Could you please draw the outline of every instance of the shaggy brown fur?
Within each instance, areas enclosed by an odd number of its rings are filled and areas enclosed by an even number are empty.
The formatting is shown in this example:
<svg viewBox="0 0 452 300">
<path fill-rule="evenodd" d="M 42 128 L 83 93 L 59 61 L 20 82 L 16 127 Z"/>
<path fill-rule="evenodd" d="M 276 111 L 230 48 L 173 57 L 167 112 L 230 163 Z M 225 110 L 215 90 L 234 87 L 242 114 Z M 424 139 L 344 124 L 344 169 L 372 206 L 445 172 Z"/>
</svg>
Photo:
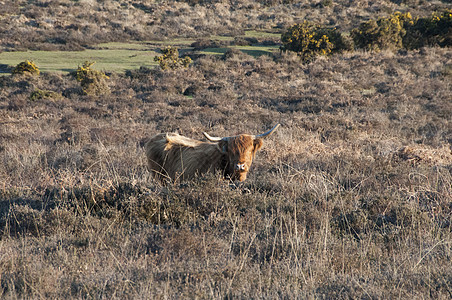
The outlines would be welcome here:
<svg viewBox="0 0 452 300">
<path fill-rule="evenodd" d="M 263 144 L 263 140 L 260 138 L 254 139 L 249 135 L 239 135 L 239 136 L 232 138 L 227 141 L 227 145 L 228 173 L 233 174 L 233 178 L 241 181 L 245 180 L 251 166 L 254 157 L 256 152 L 261 148 Z M 220 147 L 226 142 L 220 142 Z M 240 164 L 241 168 L 237 168 Z"/>
<path fill-rule="evenodd" d="M 256 151 L 262 147 L 263 143 L 261 138 L 254 139 L 251 135 L 241 135 L 217 142 L 202 142 L 185 137 L 175 133 L 168 133 L 166 134 L 159 134 L 151 138 L 145 145 L 147 159 L 150 170 L 154 173 L 157 178 L 162 179 L 167 178 L 173 180 L 187 180 L 193 178 L 196 174 L 200 174 L 217 170 L 221 170 L 224 176 L 229 177 L 234 180 L 245 180 Z"/>
</svg>

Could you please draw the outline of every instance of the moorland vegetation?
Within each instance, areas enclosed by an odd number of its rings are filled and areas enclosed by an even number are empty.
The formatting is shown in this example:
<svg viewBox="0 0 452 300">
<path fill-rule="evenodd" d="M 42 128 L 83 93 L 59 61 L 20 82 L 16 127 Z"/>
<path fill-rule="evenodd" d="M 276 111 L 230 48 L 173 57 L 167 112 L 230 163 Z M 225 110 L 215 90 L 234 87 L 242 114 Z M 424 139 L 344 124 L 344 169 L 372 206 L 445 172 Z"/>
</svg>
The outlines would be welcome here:
<svg viewBox="0 0 452 300">
<path fill-rule="evenodd" d="M 104 42 L 126 42 L 132 40 L 161 40 L 177 37 L 203 38 L 212 35 L 224 35 L 237 36 L 250 29 L 279 32 L 293 25 L 305 21 L 336 27 L 342 32 L 350 31 L 363 22 L 389 16 L 396 11 L 409 12 L 414 16 L 426 17 L 437 11 L 450 7 L 450 2 L 446 0 L 378 0 L 374 1 L 362 0 L 353 1 L 345 0 L 318 0 L 312 1 L 274 0 L 260 0 L 256 1 L 244 0 L 229 1 L 223 0 L 139 0 L 120 1 L 112 0 L 97 1 L 93 0 L 13 0 L 2 0 L 0 4 L 0 28 L 2 28 L 2 38 L 0 42 L 0 50 L 80 50 Z"/>
<path fill-rule="evenodd" d="M 0 77 L 0 298 L 328 298 L 424 298 L 447 299 L 452 295 L 452 123 L 452 49 L 438 44 L 409 48 L 350 49 L 312 57 L 307 62 L 292 52 L 253 56 L 232 48 L 221 55 L 191 55 L 192 63 L 182 68 L 139 68 L 125 72 L 101 71 L 91 62 L 81 63 L 79 68 L 68 74 L 39 72 L 39 66 L 30 61 L 8 68 L 16 72 Z M 450 6 L 448 2 L 432 1 L 195 1 L 1 1 L 0 16 L 2 50 L 41 49 L 56 50 L 83 49 L 102 41 L 162 39 L 178 36 L 202 36 L 194 47 L 210 46 L 209 34 L 241 34 L 248 29 L 285 30 L 306 20 L 350 32 L 361 24 L 391 18 L 396 10 L 425 18 Z M 173 131 L 202 140 L 202 130 L 217 136 L 262 132 L 278 122 L 282 126 L 264 143 L 244 184 L 222 180 L 218 174 L 202 176 L 192 181 L 163 185 L 149 176 L 143 146 L 147 138 L 159 132 Z M 234 43 L 250 42 L 235 38 Z"/>
</svg>

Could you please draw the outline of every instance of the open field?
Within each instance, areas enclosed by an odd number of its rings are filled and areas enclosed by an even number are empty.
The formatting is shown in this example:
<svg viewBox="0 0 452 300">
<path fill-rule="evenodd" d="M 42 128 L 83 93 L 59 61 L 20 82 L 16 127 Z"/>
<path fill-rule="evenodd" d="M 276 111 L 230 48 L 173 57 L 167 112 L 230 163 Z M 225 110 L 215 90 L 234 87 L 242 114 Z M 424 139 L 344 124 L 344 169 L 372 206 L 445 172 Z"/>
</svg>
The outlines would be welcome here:
<svg viewBox="0 0 452 300">
<path fill-rule="evenodd" d="M 19 63 L 26 60 L 31 60 L 35 62 L 43 72 L 57 72 L 65 74 L 73 71 L 85 61 L 95 61 L 97 69 L 118 72 L 123 72 L 129 70 L 137 69 L 141 67 L 154 67 L 158 64 L 154 61 L 154 57 L 160 54 L 160 49 L 169 45 L 177 47 L 182 55 L 188 54 L 195 55 L 223 55 L 228 49 L 233 48 L 238 49 L 253 56 L 270 55 L 278 51 L 279 45 L 265 46 L 257 43 L 253 45 L 243 46 L 234 45 L 234 38 L 230 37 L 213 36 L 206 39 L 210 44 L 223 43 L 223 47 L 208 47 L 203 49 L 195 50 L 190 45 L 197 41 L 194 39 L 174 39 L 166 41 L 152 41 L 124 43 L 114 42 L 98 44 L 89 49 L 81 51 L 24 51 L 6 52 L 0 53 L 0 63 L 9 66 L 15 66 Z M 244 36 L 239 38 L 246 38 L 275 39 L 280 37 L 280 35 L 263 32 L 247 31 Z M 3 73 L 10 73 L 6 69 Z"/>
<path fill-rule="evenodd" d="M 201 3 L 157 1 L 57 1 L 7 1 L 9 6 L 0 6 L 1 25 L 15 21 L 16 27 L 3 31 L 1 46 L 10 50 L 48 50 L 29 57 L 18 51 L 0 53 L 0 64 L 16 65 L 17 60 L 34 59 L 43 72 L 39 75 L 0 75 L 0 299 L 46 298 L 93 299 L 229 299 L 233 298 L 392 299 L 451 299 L 452 293 L 452 48 L 426 47 L 414 51 L 382 52 L 350 51 L 302 63 L 297 55 L 275 51 L 278 45 L 263 45 L 262 40 L 276 40 L 275 33 L 260 35 L 259 29 L 275 32 L 277 25 L 305 18 L 333 21 L 345 28 L 357 20 L 398 8 L 416 12 L 450 5 L 440 1 L 377 1 L 298 3 L 279 1 L 238 1 L 235 11 L 224 2 Z M 262 132 L 281 122 L 281 127 L 268 139 L 256 157 L 247 180 L 242 183 L 225 181 L 216 174 L 203 175 L 190 182 L 177 182 L 164 185 L 149 176 L 142 144 L 155 133 L 175 132 L 204 141 L 202 130 L 217 136 Z M 107 92 L 98 96 L 84 95 L 78 81 L 68 73 L 86 60 L 96 60 L 95 69 L 108 71 Z M 159 70 L 152 61 L 162 43 L 176 45 L 194 57 L 188 69 Z M 67 14 L 67 44 L 50 43 L 43 38 L 60 34 L 57 21 Z M 130 33 L 133 27 L 140 41 L 114 40 L 107 32 Z M 34 31 L 42 44 L 30 44 L 18 36 L 19 29 Z M 76 32 L 84 30 L 90 43 L 75 51 Z M 145 32 L 166 36 L 166 42 L 157 42 Z M 105 27 L 105 35 L 96 35 L 97 29 L 92 23 Z M 54 19 L 53 27 L 45 29 L 45 21 Z M 173 40 L 168 36 L 193 32 Z M 195 36 L 195 23 L 204 37 Z M 240 24 L 235 35 L 233 22 Z M 32 19 L 41 25 L 33 28 Z M 177 20 L 180 27 L 169 26 Z"/>
<path fill-rule="evenodd" d="M 152 58 L 159 54 L 151 50 L 145 50 L 138 46 L 131 44 L 129 48 L 118 49 L 114 43 L 110 48 L 103 46 L 104 49 L 98 50 L 70 51 L 37 51 L 15 52 L 5 52 L 0 54 L 0 59 L 1 63 L 14 66 L 23 61 L 28 60 L 34 61 L 40 68 L 41 72 L 53 72 L 68 73 L 73 71 L 85 61 L 96 61 L 96 67 L 102 70 L 111 70 L 120 72 L 127 70 L 139 68 L 141 66 L 151 67 L 156 65 Z"/>
</svg>

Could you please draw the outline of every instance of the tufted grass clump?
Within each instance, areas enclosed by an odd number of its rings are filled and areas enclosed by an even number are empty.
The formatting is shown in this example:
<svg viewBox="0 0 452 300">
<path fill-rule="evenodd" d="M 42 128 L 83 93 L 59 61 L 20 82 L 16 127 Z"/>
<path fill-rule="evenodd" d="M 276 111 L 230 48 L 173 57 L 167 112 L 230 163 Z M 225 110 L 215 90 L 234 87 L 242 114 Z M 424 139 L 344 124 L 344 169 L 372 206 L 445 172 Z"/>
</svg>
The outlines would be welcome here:
<svg viewBox="0 0 452 300">
<path fill-rule="evenodd" d="M 286 32 L 282 34 L 281 40 L 283 45 L 281 48 L 282 51 L 294 51 L 306 62 L 310 61 L 315 57 L 319 55 L 328 55 L 334 52 L 338 52 L 352 48 L 351 44 L 345 38 L 341 33 L 334 28 L 329 28 L 306 21 L 302 22 L 304 23 L 292 25 Z"/>
<path fill-rule="evenodd" d="M 415 23 L 410 13 L 404 13 L 396 12 L 388 17 L 379 18 L 378 20 L 372 20 L 362 23 L 356 28 L 351 31 L 351 36 L 353 39 L 356 46 L 367 50 L 379 51 L 385 49 L 395 50 L 403 47 L 403 39 L 407 32 L 406 27 Z"/>
<path fill-rule="evenodd" d="M 163 55 L 154 57 L 154 61 L 158 62 L 160 67 L 162 70 L 171 69 L 187 68 L 192 61 L 193 60 L 189 57 L 180 58 L 179 55 L 177 48 L 170 46 L 167 47 L 163 49 L 162 50 L 162 54 Z"/>
<path fill-rule="evenodd" d="M 20 74 L 39 75 L 40 73 L 40 71 L 38 67 L 33 61 L 29 60 L 24 60 L 26 61 L 19 63 L 14 69 L 13 67 L 12 73 L 13 75 Z"/>
<path fill-rule="evenodd" d="M 109 90 L 108 84 L 106 80 L 109 78 L 104 72 L 92 69 L 92 65 L 96 63 L 94 62 L 85 61 L 82 66 L 79 66 L 77 70 L 73 73 L 77 81 L 80 82 L 82 88 L 83 94 L 88 95 L 92 95 L 96 96 L 110 93 L 110 88 Z"/>
</svg>

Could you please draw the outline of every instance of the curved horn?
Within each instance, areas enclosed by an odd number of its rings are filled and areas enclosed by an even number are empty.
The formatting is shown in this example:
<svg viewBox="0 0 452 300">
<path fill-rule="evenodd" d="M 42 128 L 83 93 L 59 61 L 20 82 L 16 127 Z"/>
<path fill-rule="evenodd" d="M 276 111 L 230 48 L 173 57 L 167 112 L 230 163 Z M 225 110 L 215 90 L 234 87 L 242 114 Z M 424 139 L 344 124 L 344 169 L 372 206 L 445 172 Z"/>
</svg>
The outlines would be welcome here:
<svg viewBox="0 0 452 300">
<path fill-rule="evenodd" d="M 266 132 L 262 134 L 256 135 L 255 138 L 264 138 L 272 134 L 280 125 L 279 123 L 277 124 L 273 127 L 273 128 Z"/>
<path fill-rule="evenodd" d="M 224 139 L 220 137 L 213 137 L 208 134 L 205 132 L 203 132 L 204 135 L 209 141 L 214 142 L 218 142 L 222 140 Z"/>
</svg>

